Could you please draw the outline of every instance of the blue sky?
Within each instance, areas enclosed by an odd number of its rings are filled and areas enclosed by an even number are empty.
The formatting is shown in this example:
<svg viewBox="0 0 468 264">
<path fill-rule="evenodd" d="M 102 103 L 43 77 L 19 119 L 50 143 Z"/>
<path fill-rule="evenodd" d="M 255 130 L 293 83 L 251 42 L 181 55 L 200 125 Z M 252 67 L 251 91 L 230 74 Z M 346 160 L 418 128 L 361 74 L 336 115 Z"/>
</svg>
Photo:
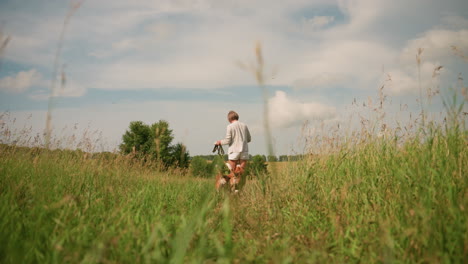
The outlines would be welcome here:
<svg viewBox="0 0 468 264">
<path fill-rule="evenodd" d="M 388 113 L 396 112 L 401 102 L 409 105 L 406 113 L 387 117 L 397 121 L 418 108 L 416 100 L 419 90 L 416 59 L 417 48 L 423 48 L 421 69 L 422 87 L 456 87 L 459 74 L 466 79 L 468 68 L 466 60 L 454 54 L 451 45 L 468 55 L 468 2 L 464 0 L 435 1 L 324 0 L 310 1 L 301 0 L 283 1 L 166 0 L 108 1 L 84 1 L 73 16 L 67 29 L 59 64 L 66 76 L 66 86 L 58 91 L 53 111 L 54 135 L 59 138 L 90 130 L 99 132 L 99 148 L 114 150 L 130 121 L 141 120 L 151 124 L 165 118 L 174 130 L 175 140 L 186 144 L 191 154 L 210 154 L 212 142 L 224 137 L 227 112 L 232 109 L 239 112 L 241 120 L 249 125 L 253 133 L 252 154 L 265 153 L 262 120 L 262 95 L 252 75 L 238 67 L 238 62 L 253 63 L 256 42 L 262 43 L 266 65 L 265 71 L 275 149 L 278 154 L 293 154 L 303 151 L 300 139 L 304 122 L 349 123 L 354 98 L 361 103 L 378 97 L 378 90 L 383 84 L 389 99 Z M 0 111 L 10 113 L 1 120 L 17 132 L 26 127 L 31 127 L 31 133 L 40 133 L 44 129 L 54 58 L 58 39 L 70 2 L 54 0 L 45 1 L 0 0 L 0 18 L 2 37 L 8 36 L 12 39 L 1 56 L 0 81 Z M 433 71 L 440 65 L 444 66 L 439 76 L 433 77 Z M 77 125 L 81 130 L 69 130 Z"/>
</svg>

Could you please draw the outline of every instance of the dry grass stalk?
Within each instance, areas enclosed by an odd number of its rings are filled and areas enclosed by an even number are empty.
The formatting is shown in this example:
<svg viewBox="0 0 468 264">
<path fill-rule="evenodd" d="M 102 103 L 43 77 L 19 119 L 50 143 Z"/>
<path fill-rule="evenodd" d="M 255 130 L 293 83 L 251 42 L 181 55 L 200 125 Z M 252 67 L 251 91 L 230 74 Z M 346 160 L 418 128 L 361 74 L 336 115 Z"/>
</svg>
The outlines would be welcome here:
<svg viewBox="0 0 468 264">
<path fill-rule="evenodd" d="M 156 151 L 157 156 L 157 160 L 160 161 L 161 157 L 161 138 L 164 134 L 166 131 L 166 127 L 161 127 L 163 128 L 157 127 L 155 129 L 155 139 L 154 139 Z"/>
<path fill-rule="evenodd" d="M 56 87 L 58 68 L 60 64 L 60 56 L 63 46 L 65 35 L 66 30 L 72 17 L 80 7 L 85 0 L 78 0 L 76 1 L 71 1 L 70 6 L 64 20 L 61 32 L 59 38 L 55 55 L 53 67 L 53 71 L 51 81 L 50 92 L 48 104 L 48 109 L 46 117 L 45 142 L 45 147 L 49 149 L 51 135 L 52 131 L 52 112 L 54 104 L 54 98 L 58 95 Z M 62 72 L 62 87 L 64 87 L 65 81 L 65 75 L 63 70 Z"/>
<path fill-rule="evenodd" d="M 11 39 L 12 38 L 8 35 L 5 35 L 1 29 L 0 31 L 0 71 L 1 69 L 1 64 L 3 55 Z"/>
<path fill-rule="evenodd" d="M 267 88 L 265 86 L 265 67 L 263 55 L 262 50 L 262 46 L 260 42 L 257 42 L 255 48 L 255 63 L 243 64 L 245 63 L 239 62 L 237 63 L 240 68 L 249 72 L 253 74 L 256 80 L 258 85 L 262 92 L 263 102 L 263 123 L 265 131 L 265 136 L 267 148 L 268 155 L 274 155 L 270 124 L 269 119 L 269 110 L 268 99 L 269 97 Z"/>
<path fill-rule="evenodd" d="M 421 56 L 424 50 L 423 48 L 418 48 L 418 51 L 416 55 L 416 59 L 418 70 L 418 77 L 419 95 L 419 102 L 421 110 L 422 122 L 422 127 L 426 126 L 425 125 L 425 117 L 423 101 L 423 96 L 421 80 Z"/>
<path fill-rule="evenodd" d="M 454 54 L 458 56 L 464 60 L 466 62 L 468 62 L 468 56 L 466 56 L 462 50 L 461 50 L 456 46 L 452 45 L 451 47 L 453 52 L 454 52 Z"/>
</svg>

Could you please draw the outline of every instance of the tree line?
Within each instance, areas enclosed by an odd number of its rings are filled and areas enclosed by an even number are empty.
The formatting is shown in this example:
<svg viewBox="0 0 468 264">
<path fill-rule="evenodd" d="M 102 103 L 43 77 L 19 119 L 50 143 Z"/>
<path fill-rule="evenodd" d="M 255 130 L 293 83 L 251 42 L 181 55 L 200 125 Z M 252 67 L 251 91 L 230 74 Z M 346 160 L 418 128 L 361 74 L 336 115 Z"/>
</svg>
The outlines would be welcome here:
<svg viewBox="0 0 468 264">
<path fill-rule="evenodd" d="M 222 156 L 216 155 L 199 155 L 191 157 L 185 145 L 179 142 L 174 145 L 172 142 L 174 138 L 172 129 L 170 129 L 168 121 L 161 120 L 150 125 L 140 121 L 134 121 L 130 122 L 129 127 L 122 136 L 122 143 L 118 146 L 122 154 L 132 156 L 139 161 L 147 162 L 153 165 L 155 161 L 162 168 L 179 167 L 177 168 L 189 169 L 194 176 L 207 177 L 218 171 L 222 171 L 226 169 L 224 164 L 227 159 L 227 155 Z M 298 161 L 303 155 L 282 155 L 278 156 L 270 155 L 249 155 L 250 160 L 248 168 L 248 174 L 252 175 L 256 175 L 267 172 L 267 162 L 288 161 Z"/>
</svg>

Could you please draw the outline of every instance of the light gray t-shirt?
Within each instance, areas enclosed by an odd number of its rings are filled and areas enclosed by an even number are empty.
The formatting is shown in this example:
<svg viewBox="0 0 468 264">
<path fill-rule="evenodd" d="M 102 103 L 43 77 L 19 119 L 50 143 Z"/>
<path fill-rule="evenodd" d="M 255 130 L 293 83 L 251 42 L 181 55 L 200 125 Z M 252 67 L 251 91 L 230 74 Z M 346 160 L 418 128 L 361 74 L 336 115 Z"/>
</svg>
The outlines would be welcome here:
<svg viewBox="0 0 468 264">
<path fill-rule="evenodd" d="M 248 127 L 243 123 L 238 121 L 234 121 L 227 126 L 227 130 L 225 139 L 221 140 L 221 145 L 229 145 L 228 154 L 233 153 L 248 152 L 248 144 L 251 140 L 251 136 Z"/>
</svg>

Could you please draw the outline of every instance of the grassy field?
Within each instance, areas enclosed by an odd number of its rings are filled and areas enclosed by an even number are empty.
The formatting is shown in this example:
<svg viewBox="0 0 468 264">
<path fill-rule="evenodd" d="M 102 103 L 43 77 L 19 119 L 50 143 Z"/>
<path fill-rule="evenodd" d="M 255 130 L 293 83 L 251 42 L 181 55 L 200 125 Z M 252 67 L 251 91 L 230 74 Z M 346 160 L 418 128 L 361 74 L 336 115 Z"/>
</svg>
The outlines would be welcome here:
<svg viewBox="0 0 468 264">
<path fill-rule="evenodd" d="M 298 162 L 281 164 L 279 169 L 270 163 L 271 174 L 248 180 L 240 195 L 214 192 L 214 180 L 193 178 L 180 171 L 158 172 L 131 162 L 121 156 L 91 158 L 85 153 L 70 151 L 50 151 L 2 146 L 0 152 L 0 263 L 269 263 L 468 263 L 468 134 L 459 128 L 436 128 L 422 141 L 416 137 L 399 146 L 392 140 L 370 138 L 362 143 L 342 147 L 336 152 L 326 155 L 315 155 Z"/>
</svg>

